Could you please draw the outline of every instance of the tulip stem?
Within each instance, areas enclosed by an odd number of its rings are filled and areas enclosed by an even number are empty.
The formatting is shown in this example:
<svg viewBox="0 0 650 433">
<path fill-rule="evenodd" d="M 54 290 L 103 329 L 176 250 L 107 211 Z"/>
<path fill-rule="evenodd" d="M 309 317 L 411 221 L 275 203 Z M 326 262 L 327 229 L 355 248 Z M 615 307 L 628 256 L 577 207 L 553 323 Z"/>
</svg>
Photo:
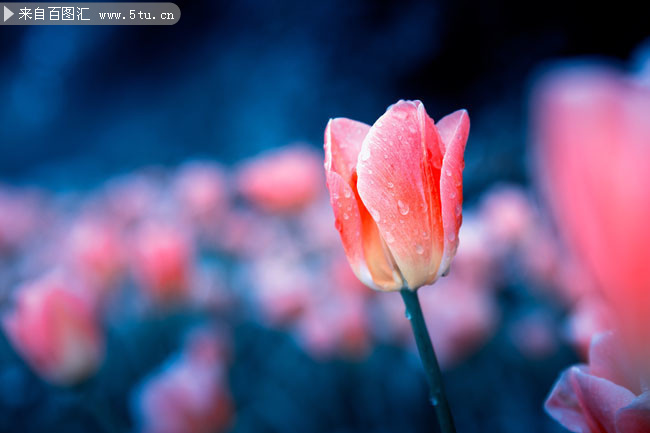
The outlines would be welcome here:
<svg viewBox="0 0 650 433">
<path fill-rule="evenodd" d="M 441 372 L 423 315 L 417 292 L 406 289 L 402 289 L 400 292 L 406 308 L 406 316 L 410 321 L 418 350 L 425 373 L 426 378 L 430 391 L 430 400 L 435 409 L 440 427 L 442 433 L 456 433 L 455 427 L 448 401 L 445 395 Z"/>
</svg>

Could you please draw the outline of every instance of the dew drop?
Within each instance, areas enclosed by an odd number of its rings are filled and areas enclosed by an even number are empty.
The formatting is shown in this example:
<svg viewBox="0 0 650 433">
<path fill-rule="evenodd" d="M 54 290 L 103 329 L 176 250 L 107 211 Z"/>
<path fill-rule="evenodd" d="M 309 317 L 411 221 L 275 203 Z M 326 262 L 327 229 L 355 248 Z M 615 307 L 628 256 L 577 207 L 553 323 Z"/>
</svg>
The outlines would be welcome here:
<svg viewBox="0 0 650 433">
<path fill-rule="evenodd" d="M 376 222 L 380 222 L 381 218 L 380 219 L 380 214 L 376 209 L 370 208 L 369 211 L 372 217 Z"/>
<path fill-rule="evenodd" d="M 418 132 L 416 127 L 414 125 L 410 125 L 409 128 L 409 132 L 412 134 L 416 134 Z"/>
<path fill-rule="evenodd" d="M 349 215 L 346 213 L 344 213 L 343 216 L 344 220 L 348 220 L 349 219 Z"/>
<path fill-rule="evenodd" d="M 395 116 L 399 119 L 403 120 L 406 119 L 407 116 L 407 112 L 402 110 L 395 110 Z"/>
<path fill-rule="evenodd" d="M 368 174 L 372 174 L 373 173 L 372 169 L 368 169 Z"/>
<path fill-rule="evenodd" d="M 456 236 L 454 232 L 451 232 L 450 234 L 449 232 L 448 239 L 451 243 L 452 242 L 455 240 Z"/>
<path fill-rule="evenodd" d="M 344 196 L 345 198 L 349 198 L 351 197 L 351 193 L 349 189 L 345 189 L 344 192 Z"/>
<path fill-rule="evenodd" d="M 453 199 L 456 198 L 457 194 L 455 191 L 453 191 L 450 193 L 450 197 Z"/>
<path fill-rule="evenodd" d="M 439 405 L 439 401 L 437 397 L 438 396 L 432 396 L 430 399 L 430 401 L 431 405 L 435 407 Z"/>
<path fill-rule="evenodd" d="M 384 156 L 384 159 L 389 159 L 389 155 L 386 153 L 382 156 Z"/>
<path fill-rule="evenodd" d="M 388 188 L 393 188 L 394 186 L 393 182 L 388 182 L 387 184 Z"/>
<path fill-rule="evenodd" d="M 426 231 L 422 231 L 422 237 L 425 239 L 429 239 L 429 233 Z"/>
<path fill-rule="evenodd" d="M 422 245 L 418 244 L 415 245 L 415 250 L 417 254 L 422 255 L 424 253 L 424 249 Z"/>
<path fill-rule="evenodd" d="M 407 308 L 405 311 L 405 315 L 406 319 L 410 321 L 412 317 L 410 312 Z"/>
<path fill-rule="evenodd" d="M 396 240 L 395 239 L 391 232 L 386 232 L 384 237 L 387 243 L 392 243 Z"/>
<path fill-rule="evenodd" d="M 455 213 L 458 218 L 462 213 L 462 206 L 459 204 L 457 204 L 455 208 Z"/>
<path fill-rule="evenodd" d="M 405 203 L 400 200 L 398 200 L 398 205 L 400 214 L 405 215 L 407 215 L 409 212 L 409 208 L 408 204 Z"/>
<path fill-rule="evenodd" d="M 445 172 L 448 177 L 451 177 L 452 173 L 450 169 L 447 169 Z"/>
<path fill-rule="evenodd" d="M 402 224 L 406 223 L 405 222 L 405 220 L 401 219 L 398 221 Z"/>
</svg>

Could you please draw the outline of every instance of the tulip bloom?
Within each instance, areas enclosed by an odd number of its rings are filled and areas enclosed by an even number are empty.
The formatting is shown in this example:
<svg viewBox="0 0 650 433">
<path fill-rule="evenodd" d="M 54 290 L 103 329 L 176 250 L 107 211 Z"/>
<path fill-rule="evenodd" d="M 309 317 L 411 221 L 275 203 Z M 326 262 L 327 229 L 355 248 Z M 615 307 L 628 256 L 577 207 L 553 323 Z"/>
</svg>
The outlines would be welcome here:
<svg viewBox="0 0 650 433">
<path fill-rule="evenodd" d="M 266 153 L 246 163 L 239 171 L 237 178 L 237 186 L 240 193 L 249 201 L 259 208 L 269 213 L 286 214 L 301 210 L 314 201 L 322 190 L 322 181 L 317 154 L 308 148 L 304 148 L 300 146 L 292 146 Z"/>
<path fill-rule="evenodd" d="M 212 335 L 206 330 L 200 330 L 189 336 L 185 349 L 170 359 L 157 371 L 144 380 L 137 388 L 133 401 L 138 427 L 136 431 L 143 433 L 206 433 L 226 431 L 232 421 L 234 409 L 227 383 L 224 347 L 217 340 L 218 336 Z"/>
<path fill-rule="evenodd" d="M 71 289 L 70 282 L 60 275 L 50 275 L 18 289 L 15 309 L 3 318 L 3 327 L 14 347 L 37 372 L 52 383 L 61 384 L 70 384 L 82 380 L 96 369 L 103 357 L 104 349 L 104 341 L 98 324 L 94 316 L 92 303 Z"/>
<path fill-rule="evenodd" d="M 459 110 L 441 119 L 437 124 L 429 117 L 421 101 L 400 101 L 393 105 L 371 126 L 345 118 L 330 119 L 325 132 L 325 166 L 332 207 L 347 257 L 357 277 L 368 286 L 377 290 L 394 291 L 407 287 L 412 290 L 432 283 L 447 272 L 458 245 L 458 233 L 462 218 L 462 171 L 464 167 L 463 154 L 469 130 L 469 118 L 465 110 Z"/>
<path fill-rule="evenodd" d="M 134 238 L 134 249 L 132 259 L 133 271 L 137 280 L 140 285 L 154 301 L 163 303 L 180 300 L 189 294 L 194 268 L 194 253 L 192 241 L 183 229 L 172 224 L 149 221 L 140 227 Z"/>
<path fill-rule="evenodd" d="M 633 433 L 650 431 L 650 391 L 643 391 L 640 381 L 630 372 L 632 371 L 621 357 L 622 351 L 614 334 L 608 333 L 595 336 L 592 341 L 589 356 L 589 365 L 580 365 L 571 367 L 563 373 L 546 401 L 545 408 L 550 415 L 570 431 L 578 433 Z"/>
<path fill-rule="evenodd" d="M 647 260 L 650 255 L 650 130 L 650 90 L 615 70 L 596 66 L 577 66 L 551 73 L 536 90 L 533 100 L 539 178 L 560 230 L 585 269 L 591 273 L 606 299 L 616 312 L 618 324 L 629 346 L 637 351 L 646 347 L 650 339 L 650 267 Z"/>
</svg>

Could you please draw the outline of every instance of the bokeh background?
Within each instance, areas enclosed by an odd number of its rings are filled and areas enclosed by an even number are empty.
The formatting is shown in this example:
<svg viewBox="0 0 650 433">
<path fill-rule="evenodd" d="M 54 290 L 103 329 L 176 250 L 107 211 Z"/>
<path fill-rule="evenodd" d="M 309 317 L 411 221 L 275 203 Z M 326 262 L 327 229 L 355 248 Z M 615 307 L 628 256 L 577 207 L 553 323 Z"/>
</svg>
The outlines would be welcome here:
<svg viewBox="0 0 650 433">
<path fill-rule="evenodd" d="M 543 401 L 561 369 L 581 359 L 581 349 L 568 324 L 572 304 L 554 293 L 547 263 L 529 263 L 522 250 L 539 259 L 541 239 L 555 239 L 535 190 L 530 160 L 529 95 L 536 78 L 558 60 L 596 58 L 632 75 L 647 66 L 648 6 L 623 2 L 605 4 L 448 1 L 180 1 L 182 19 L 174 27 L 0 27 L 0 214 L 0 235 L 0 290 L 3 313 L 14 309 L 19 290 L 53 271 L 66 273 L 65 284 L 84 285 L 66 259 L 59 263 L 78 224 L 89 223 L 90 239 L 119 239 L 124 271 L 109 300 L 93 301 L 89 313 L 98 324 L 106 348 L 95 369 L 80 381 L 53 380 L 29 362 L 6 332 L 0 340 L 0 431 L 305 432 L 429 432 L 437 429 L 419 364 L 408 336 L 395 331 L 403 316 L 398 299 L 380 300 L 353 282 L 339 248 L 325 191 L 316 187 L 295 205 L 279 206 L 262 190 L 259 194 L 244 187 L 268 176 L 286 186 L 283 174 L 308 166 L 304 181 L 325 188 L 320 169 L 323 131 L 329 118 L 343 116 L 371 123 L 397 99 L 421 99 L 435 120 L 458 108 L 468 108 L 472 121 L 464 174 L 467 252 L 452 283 L 471 291 L 468 302 L 451 293 L 423 304 L 445 321 L 430 318 L 448 359 L 444 377 L 460 432 L 563 432 L 543 411 Z M 156 300 L 156 281 L 157 263 L 185 248 L 192 251 L 179 261 L 203 277 L 173 282 L 171 292 L 184 285 L 181 298 Z M 207 188 L 208 221 L 185 214 L 187 189 Z M 192 407 L 161 427 L 150 420 L 189 401 Z M 140 251 L 168 234 L 172 240 L 140 265 Z M 259 165 L 273 148 L 286 153 L 290 161 L 270 159 L 280 172 Z M 205 353 L 194 357 L 192 336 L 199 327 L 199 344 Z M 114 227 L 124 209 L 132 204 L 136 214 Z M 169 381 L 147 393 L 160 376 Z M 455 332 L 469 321 L 475 328 Z"/>
</svg>

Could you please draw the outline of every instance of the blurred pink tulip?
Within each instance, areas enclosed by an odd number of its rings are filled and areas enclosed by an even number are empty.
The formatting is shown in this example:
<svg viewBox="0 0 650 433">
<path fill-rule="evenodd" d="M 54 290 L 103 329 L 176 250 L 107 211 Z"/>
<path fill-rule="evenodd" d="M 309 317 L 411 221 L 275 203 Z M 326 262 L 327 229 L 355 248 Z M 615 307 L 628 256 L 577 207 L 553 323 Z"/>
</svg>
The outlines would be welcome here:
<svg viewBox="0 0 650 433">
<path fill-rule="evenodd" d="M 5 251 L 12 250 L 20 247 L 35 236 L 39 228 L 45 225 L 47 215 L 44 215 L 42 207 L 42 198 L 39 193 L 29 190 L 24 190 L 5 187 L 0 184 L 0 256 Z"/>
<path fill-rule="evenodd" d="M 302 209 L 315 200 L 322 188 L 322 173 L 320 166 L 318 154 L 309 148 L 300 146 L 294 146 L 272 151 L 261 155 L 243 165 L 237 176 L 238 191 L 249 201 L 262 210 L 273 213 L 291 213 Z"/>
<path fill-rule="evenodd" d="M 134 404 L 138 419 L 139 431 L 143 433 L 214 433 L 227 430 L 233 417 L 234 408 L 226 382 L 225 350 L 214 335 L 202 333 L 190 335 L 184 351 L 171 359 L 158 371 L 145 380 L 136 392 Z"/>
<path fill-rule="evenodd" d="M 306 349 L 316 358 L 325 358 L 337 355 L 355 358 L 361 358 L 366 355 L 371 346 L 370 339 L 369 318 L 367 314 L 364 297 L 356 295 L 344 295 L 342 296 L 329 296 L 311 303 L 298 323 L 298 329 L 299 337 Z"/>
<path fill-rule="evenodd" d="M 437 124 L 429 117 L 420 101 L 400 101 L 390 107 L 372 126 L 344 118 L 330 119 L 325 132 L 325 170 L 337 227 L 348 259 L 357 277 L 371 288 L 387 291 L 399 290 L 405 287 L 415 290 L 421 286 L 431 284 L 447 272 L 458 245 L 458 233 L 462 218 L 462 171 L 464 167 L 463 155 L 469 131 L 469 118 L 465 110 L 459 110 L 441 119 Z"/>
<path fill-rule="evenodd" d="M 225 175 L 221 167 L 212 162 L 204 161 L 196 161 L 187 163 L 180 167 L 174 182 L 174 191 L 182 207 L 181 211 L 187 214 L 191 220 L 205 228 L 216 225 L 226 209 L 228 194 Z"/>
<path fill-rule="evenodd" d="M 94 289 L 100 297 L 110 288 L 114 286 L 125 271 L 126 260 L 122 234 L 119 229 L 109 222 L 98 217 L 85 217 L 75 223 L 68 237 L 65 251 L 65 255 L 71 272 L 84 281 L 85 285 Z"/>
<path fill-rule="evenodd" d="M 194 247 L 190 236 L 186 231 L 176 225 L 167 222 L 149 221 L 140 226 L 134 235 L 131 262 L 134 274 L 141 288 L 155 301 L 165 303 L 184 299 L 190 292 L 192 279 L 194 271 Z"/>
<path fill-rule="evenodd" d="M 640 433 L 650 431 L 650 391 L 643 392 L 640 382 L 622 356 L 624 352 L 619 345 L 620 341 L 612 332 L 595 336 L 592 341 L 589 356 L 589 365 L 579 365 L 571 367 L 563 373 L 551 392 L 546 402 L 545 407 L 548 413 L 568 430 L 577 433 Z"/>
<path fill-rule="evenodd" d="M 92 304 L 75 289 L 72 282 L 61 274 L 51 274 L 18 288 L 14 309 L 3 317 L 3 327 L 14 347 L 37 372 L 50 382 L 63 385 L 71 384 L 81 381 L 96 370 L 103 358 L 104 350 L 104 340 L 93 312 Z"/>
<path fill-rule="evenodd" d="M 647 348 L 650 341 L 650 238 L 650 133 L 650 90 L 610 68 L 585 65 L 554 71 L 538 87 L 533 99 L 539 180 L 561 232 L 588 271 L 593 273 L 600 288 L 617 313 L 617 324 L 631 349 Z"/>
<path fill-rule="evenodd" d="M 281 325 L 286 324 L 295 319 L 302 313 L 310 299 L 315 288 L 316 282 L 308 270 L 301 263 L 279 256 L 256 261 L 253 266 L 251 274 L 251 281 L 258 304 L 265 320 L 274 325 Z"/>
<path fill-rule="evenodd" d="M 527 236 L 534 224 L 534 213 L 531 201 L 522 188 L 512 185 L 499 185 L 489 190 L 483 197 L 481 205 L 481 216 L 490 234 L 493 248 L 506 249 L 518 245 Z"/>
</svg>

